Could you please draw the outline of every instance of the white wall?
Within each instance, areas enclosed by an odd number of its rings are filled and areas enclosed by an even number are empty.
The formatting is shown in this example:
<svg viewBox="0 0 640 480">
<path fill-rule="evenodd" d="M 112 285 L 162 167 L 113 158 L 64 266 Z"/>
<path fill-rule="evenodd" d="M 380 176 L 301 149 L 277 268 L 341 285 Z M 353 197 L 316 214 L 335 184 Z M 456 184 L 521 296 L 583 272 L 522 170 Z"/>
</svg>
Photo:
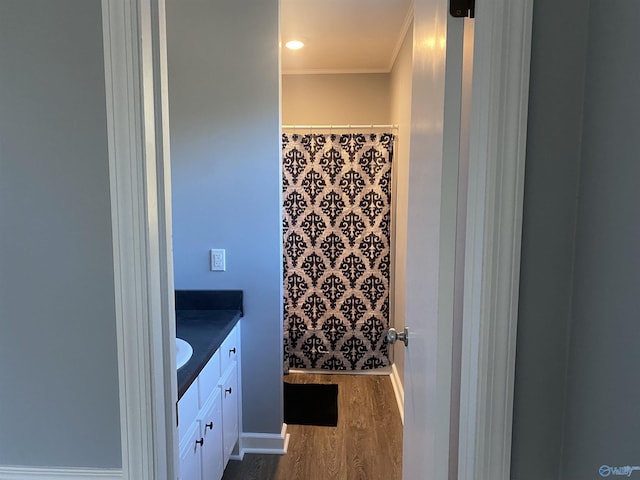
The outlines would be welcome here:
<svg viewBox="0 0 640 480">
<path fill-rule="evenodd" d="M 105 96 L 102 35 L 101 1 L 97 0 L 1 0 L 0 5 L 0 411 L 0 464 L 9 465 L 121 468 L 119 400 Z"/>
<path fill-rule="evenodd" d="M 243 427 L 246 432 L 280 433 L 282 424 L 282 285 L 279 101 L 278 42 L 278 1 L 250 1 L 168 0 L 167 6 L 169 93 L 173 203 L 173 234 L 175 285 L 177 289 L 243 289 L 245 316 L 242 323 L 243 403 Z M 208 252 L 212 248 L 226 248 L 227 272 L 210 272 Z"/>
<path fill-rule="evenodd" d="M 393 168 L 395 182 L 393 186 L 394 191 L 392 224 L 393 237 L 392 248 L 394 252 L 394 259 L 392 275 L 392 295 L 391 310 L 393 317 L 393 326 L 400 331 L 405 327 L 406 254 L 408 206 L 409 164 L 411 121 L 411 104 L 413 53 L 413 25 L 408 29 L 391 72 L 390 84 L 391 96 L 391 123 L 398 125 L 397 137 Z M 393 359 L 402 383 L 404 383 L 404 344 L 400 342 L 393 347 Z"/>
<path fill-rule="evenodd" d="M 314 75 L 282 75 L 282 120 L 284 125 L 368 124 L 390 124 L 390 78 L 389 74 L 318 74 Z"/>
</svg>

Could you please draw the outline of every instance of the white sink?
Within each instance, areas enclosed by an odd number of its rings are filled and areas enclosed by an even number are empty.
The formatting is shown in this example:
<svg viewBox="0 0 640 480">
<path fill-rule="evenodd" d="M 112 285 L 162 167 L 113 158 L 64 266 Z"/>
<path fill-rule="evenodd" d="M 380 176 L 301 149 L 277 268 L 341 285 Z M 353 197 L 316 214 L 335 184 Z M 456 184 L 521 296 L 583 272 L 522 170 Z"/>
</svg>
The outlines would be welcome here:
<svg viewBox="0 0 640 480">
<path fill-rule="evenodd" d="M 187 342 L 179 338 L 176 338 L 176 369 L 179 369 L 187 363 L 191 357 L 193 353 L 193 349 L 191 345 Z"/>
</svg>

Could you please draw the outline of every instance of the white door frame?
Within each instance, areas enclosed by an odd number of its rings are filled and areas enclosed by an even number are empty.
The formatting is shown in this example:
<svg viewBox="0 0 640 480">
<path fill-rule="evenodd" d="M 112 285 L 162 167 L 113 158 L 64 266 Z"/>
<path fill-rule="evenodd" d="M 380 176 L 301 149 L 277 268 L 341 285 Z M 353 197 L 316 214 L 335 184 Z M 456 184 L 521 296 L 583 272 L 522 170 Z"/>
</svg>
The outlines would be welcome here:
<svg viewBox="0 0 640 480">
<path fill-rule="evenodd" d="M 174 297 L 170 227 L 171 221 L 166 70 L 166 41 L 164 14 L 164 0 L 102 0 L 109 160 L 114 258 L 114 280 L 115 286 L 123 478 L 133 480 L 154 480 L 176 478 L 177 415 L 176 411 L 177 387 L 174 373 L 175 343 Z"/>
<path fill-rule="evenodd" d="M 170 227 L 171 223 L 166 74 L 166 40 L 163 0 L 103 0 L 103 17 L 113 235 L 123 468 L 123 479 L 138 480 L 176 479 L 176 415 L 174 402 L 177 397 L 173 365 L 175 332 Z M 477 5 L 476 17 L 467 232 L 459 465 L 459 480 L 508 480 L 509 474 L 521 225 L 532 12 L 533 0 L 495 0 Z"/>
<path fill-rule="evenodd" d="M 533 0 L 494 0 L 486 4 L 478 1 L 475 28 L 474 61 L 465 264 L 461 398 L 459 444 L 459 480 L 509 480 L 510 463 L 521 238 L 527 122 Z"/>
</svg>

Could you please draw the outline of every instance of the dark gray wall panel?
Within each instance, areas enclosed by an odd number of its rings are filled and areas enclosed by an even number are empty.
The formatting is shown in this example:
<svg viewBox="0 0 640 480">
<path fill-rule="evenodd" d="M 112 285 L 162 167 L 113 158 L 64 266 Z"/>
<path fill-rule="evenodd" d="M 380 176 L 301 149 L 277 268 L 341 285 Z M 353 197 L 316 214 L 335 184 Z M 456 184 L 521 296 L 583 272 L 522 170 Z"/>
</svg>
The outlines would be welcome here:
<svg viewBox="0 0 640 480">
<path fill-rule="evenodd" d="M 604 464 L 616 466 L 640 465 L 640 449 L 638 439 L 640 428 L 640 385 L 638 378 L 640 359 L 638 347 L 640 340 L 640 158 L 640 63 L 637 58 L 640 35 L 636 19 L 627 13 L 637 4 L 629 0 L 592 0 L 589 30 L 580 192 L 576 243 L 575 276 L 565 435 L 564 480 L 599 479 L 598 467 Z"/>
<path fill-rule="evenodd" d="M 121 467 L 120 427 L 106 119 L 101 6 L 100 0 L 1 0 L 0 11 L 0 464 L 47 466 Z"/>
<path fill-rule="evenodd" d="M 560 469 L 563 414 L 565 395 L 574 237 L 579 167 L 588 11 L 581 0 L 535 0 L 534 10 L 524 204 L 523 231 L 518 328 L 511 478 L 515 480 L 557 480 Z"/>
</svg>

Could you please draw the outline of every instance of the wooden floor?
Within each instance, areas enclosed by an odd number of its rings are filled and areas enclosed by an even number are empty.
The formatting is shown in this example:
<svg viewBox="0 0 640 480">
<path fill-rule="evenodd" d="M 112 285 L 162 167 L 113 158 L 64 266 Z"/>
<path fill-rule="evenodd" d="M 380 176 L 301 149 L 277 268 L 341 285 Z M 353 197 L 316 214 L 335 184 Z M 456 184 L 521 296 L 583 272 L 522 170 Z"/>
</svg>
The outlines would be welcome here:
<svg viewBox="0 0 640 480">
<path fill-rule="evenodd" d="M 295 425 L 288 425 L 288 432 L 291 436 L 287 455 L 268 455 L 246 454 L 243 461 L 230 461 L 222 480 L 401 480 L 402 444 L 402 425 L 389 376 L 290 374 L 285 377 L 285 381 L 293 383 L 338 383 L 338 427 L 322 427 Z"/>
</svg>

